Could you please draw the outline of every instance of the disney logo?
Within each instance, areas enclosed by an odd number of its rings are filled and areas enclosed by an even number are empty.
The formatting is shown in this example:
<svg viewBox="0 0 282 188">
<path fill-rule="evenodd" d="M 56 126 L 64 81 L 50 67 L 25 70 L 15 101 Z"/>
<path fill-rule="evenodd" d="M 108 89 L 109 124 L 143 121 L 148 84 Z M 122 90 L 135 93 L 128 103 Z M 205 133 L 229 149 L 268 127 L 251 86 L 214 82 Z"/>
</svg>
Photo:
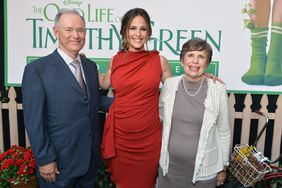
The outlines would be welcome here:
<svg viewBox="0 0 282 188">
<path fill-rule="evenodd" d="M 82 1 L 72 0 L 64 0 L 63 4 L 64 2 L 64 5 L 77 5 L 79 7 L 82 3 Z"/>
</svg>

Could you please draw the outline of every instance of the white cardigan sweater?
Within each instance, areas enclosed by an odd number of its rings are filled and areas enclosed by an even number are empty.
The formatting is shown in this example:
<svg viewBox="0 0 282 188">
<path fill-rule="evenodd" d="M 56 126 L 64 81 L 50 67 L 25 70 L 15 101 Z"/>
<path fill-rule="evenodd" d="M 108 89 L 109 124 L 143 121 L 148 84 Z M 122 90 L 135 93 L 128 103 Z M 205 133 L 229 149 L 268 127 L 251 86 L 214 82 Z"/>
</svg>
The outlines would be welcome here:
<svg viewBox="0 0 282 188">
<path fill-rule="evenodd" d="M 195 166 L 192 181 L 194 183 L 199 180 L 207 180 L 216 177 L 217 173 L 222 170 L 224 166 L 229 166 L 230 137 L 230 130 L 228 114 L 228 103 L 225 85 L 218 82 L 214 83 L 212 79 L 207 79 L 208 85 L 207 96 L 204 103 L 205 108 L 200 136 L 198 146 L 195 162 Z M 174 105 L 176 91 L 183 76 L 177 76 L 166 80 L 160 95 L 159 104 L 160 119 L 163 121 L 162 138 L 161 154 L 159 163 L 164 176 L 167 174 L 169 169 L 169 156 L 168 145 L 171 127 L 172 114 Z"/>
</svg>

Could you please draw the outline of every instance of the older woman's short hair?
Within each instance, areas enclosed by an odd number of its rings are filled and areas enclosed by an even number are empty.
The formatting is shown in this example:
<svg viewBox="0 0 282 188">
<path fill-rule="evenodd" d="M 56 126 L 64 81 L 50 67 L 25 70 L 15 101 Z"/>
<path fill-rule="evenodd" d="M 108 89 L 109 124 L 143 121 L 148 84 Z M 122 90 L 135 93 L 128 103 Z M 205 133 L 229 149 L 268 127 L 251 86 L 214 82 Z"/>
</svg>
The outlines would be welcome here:
<svg viewBox="0 0 282 188">
<path fill-rule="evenodd" d="M 211 46 L 207 43 L 207 41 L 197 37 L 192 39 L 191 39 L 187 41 L 187 42 L 183 44 L 182 49 L 180 55 L 180 61 L 181 61 L 186 53 L 190 51 L 205 51 L 207 54 L 208 63 L 209 65 L 212 59 L 212 54 L 213 54 Z"/>
</svg>

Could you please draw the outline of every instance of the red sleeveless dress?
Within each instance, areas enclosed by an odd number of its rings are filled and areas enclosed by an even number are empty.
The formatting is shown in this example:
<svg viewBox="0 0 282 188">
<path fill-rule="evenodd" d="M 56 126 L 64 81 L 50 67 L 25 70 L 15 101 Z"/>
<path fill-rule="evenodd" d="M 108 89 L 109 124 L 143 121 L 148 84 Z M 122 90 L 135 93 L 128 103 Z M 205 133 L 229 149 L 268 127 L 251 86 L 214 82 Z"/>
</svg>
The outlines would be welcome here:
<svg viewBox="0 0 282 188">
<path fill-rule="evenodd" d="M 158 107 L 159 85 L 162 72 L 161 69 L 159 51 L 142 51 L 140 52 L 119 52 L 114 56 L 112 64 L 111 83 L 115 91 L 115 98 L 108 115 L 105 123 L 102 147 L 102 155 L 105 160 L 109 170 L 112 174 L 112 179 L 119 188 L 153 188 L 155 184 L 161 144 L 161 130 Z"/>
</svg>

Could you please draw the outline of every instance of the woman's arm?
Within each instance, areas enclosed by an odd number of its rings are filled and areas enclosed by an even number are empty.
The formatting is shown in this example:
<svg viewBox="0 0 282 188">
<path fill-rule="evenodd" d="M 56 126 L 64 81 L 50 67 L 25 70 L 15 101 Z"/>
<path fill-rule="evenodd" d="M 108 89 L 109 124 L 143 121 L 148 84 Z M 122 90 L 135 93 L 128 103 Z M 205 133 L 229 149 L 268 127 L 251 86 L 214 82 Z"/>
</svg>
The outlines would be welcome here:
<svg viewBox="0 0 282 188">
<path fill-rule="evenodd" d="M 215 75 L 205 72 L 204 75 L 204 77 L 211 79 L 213 79 L 214 83 L 217 81 L 218 81 L 223 84 L 224 84 L 223 80 L 222 80 L 218 77 L 215 76 Z"/>
<path fill-rule="evenodd" d="M 160 59 L 162 71 L 162 75 L 161 77 L 162 83 L 164 83 L 166 79 L 172 77 L 172 73 L 170 67 L 166 58 L 162 56 L 160 56 Z"/>
<path fill-rule="evenodd" d="M 163 121 L 164 107 L 163 96 L 164 98 L 164 87 L 163 87 L 160 93 L 159 100 L 159 115 L 161 123 L 161 125 Z"/>
<path fill-rule="evenodd" d="M 162 83 L 164 83 L 166 79 L 172 77 L 172 72 L 168 62 L 166 58 L 162 56 L 160 56 L 161 65 L 162 71 L 162 78 L 161 76 Z M 204 75 L 206 78 L 213 79 L 214 82 L 219 81 L 220 83 L 224 83 L 221 79 L 212 74 L 208 73 L 204 73 Z"/>
<path fill-rule="evenodd" d="M 109 89 L 111 86 L 111 82 L 110 80 L 112 68 L 112 62 L 113 58 L 111 58 L 109 63 L 108 68 L 105 74 L 102 74 L 100 71 L 98 72 L 99 76 L 99 84 L 102 89 Z"/>
</svg>

